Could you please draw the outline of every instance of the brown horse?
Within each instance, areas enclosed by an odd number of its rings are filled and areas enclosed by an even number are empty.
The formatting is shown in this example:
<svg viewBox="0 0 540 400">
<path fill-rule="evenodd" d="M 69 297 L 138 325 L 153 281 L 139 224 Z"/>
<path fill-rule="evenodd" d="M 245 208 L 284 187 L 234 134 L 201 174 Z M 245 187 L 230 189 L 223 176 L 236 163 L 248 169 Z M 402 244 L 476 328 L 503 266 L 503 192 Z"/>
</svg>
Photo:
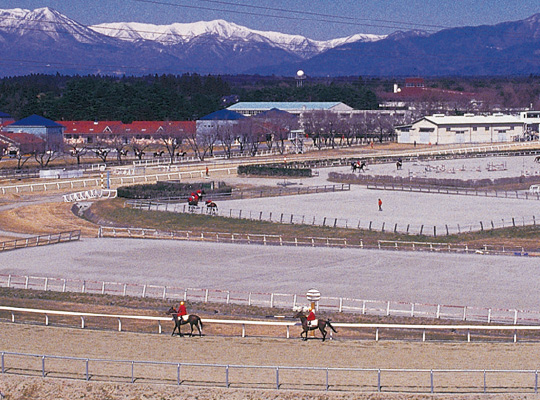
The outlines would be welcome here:
<svg viewBox="0 0 540 400">
<path fill-rule="evenodd" d="M 177 310 L 172 306 L 167 312 L 168 315 L 172 315 L 175 325 L 172 332 L 171 336 L 173 336 L 176 330 L 178 329 L 178 334 L 181 338 L 183 336 L 180 327 L 185 324 L 189 324 L 191 329 L 190 336 L 194 336 L 193 335 L 194 326 L 198 328 L 199 336 L 202 336 L 202 330 L 203 326 L 201 318 L 199 316 L 192 314 L 188 316 L 187 320 L 178 317 Z"/>
<path fill-rule="evenodd" d="M 318 322 L 316 326 L 308 326 L 307 317 L 301 312 L 297 312 L 294 317 L 296 318 L 300 318 L 303 330 L 300 335 L 303 341 L 307 340 L 308 331 L 319 329 L 322 335 L 322 341 L 324 342 L 327 334 L 326 329 L 327 326 L 331 328 L 336 334 L 337 332 L 331 324 L 329 320 L 318 319 Z"/>
</svg>

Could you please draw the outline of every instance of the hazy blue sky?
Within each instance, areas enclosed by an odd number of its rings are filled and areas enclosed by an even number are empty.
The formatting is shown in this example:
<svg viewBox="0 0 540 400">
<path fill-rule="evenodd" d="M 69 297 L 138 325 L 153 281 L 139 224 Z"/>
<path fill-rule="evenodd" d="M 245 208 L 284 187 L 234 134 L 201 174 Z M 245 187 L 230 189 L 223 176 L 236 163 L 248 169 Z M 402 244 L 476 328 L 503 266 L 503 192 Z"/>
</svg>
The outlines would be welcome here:
<svg viewBox="0 0 540 400">
<path fill-rule="evenodd" d="M 224 19 L 252 29 L 271 30 L 293 34 L 299 34 L 314 39 L 329 39 L 359 33 L 387 34 L 399 30 L 422 29 L 431 31 L 449 27 L 490 24 L 523 19 L 540 12 L 540 0 L 534 0 L 371 0 L 275 0 L 271 1 L 255 0 L 38 0 L 0 0 L 0 9 L 21 8 L 31 9 L 48 6 L 53 8 L 73 19 L 86 25 L 107 22 L 143 22 L 157 24 L 169 24 L 175 22 L 194 22 L 203 20 Z"/>
</svg>

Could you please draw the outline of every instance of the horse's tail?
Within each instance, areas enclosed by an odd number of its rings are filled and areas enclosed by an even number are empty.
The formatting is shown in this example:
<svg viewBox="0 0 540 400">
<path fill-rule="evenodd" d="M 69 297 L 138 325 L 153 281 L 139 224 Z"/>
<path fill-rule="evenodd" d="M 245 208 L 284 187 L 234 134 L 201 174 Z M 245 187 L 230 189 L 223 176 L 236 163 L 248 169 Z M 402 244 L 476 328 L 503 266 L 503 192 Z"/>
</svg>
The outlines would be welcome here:
<svg viewBox="0 0 540 400">
<path fill-rule="evenodd" d="M 202 319 L 199 318 L 199 319 L 198 323 L 201 330 L 202 332 L 203 326 Z"/>
<path fill-rule="evenodd" d="M 330 320 L 327 320 L 326 323 L 326 325 L 330 327 L 336 334 L 337 332 L 337 331 L 331 324 Z"/>
</svg>

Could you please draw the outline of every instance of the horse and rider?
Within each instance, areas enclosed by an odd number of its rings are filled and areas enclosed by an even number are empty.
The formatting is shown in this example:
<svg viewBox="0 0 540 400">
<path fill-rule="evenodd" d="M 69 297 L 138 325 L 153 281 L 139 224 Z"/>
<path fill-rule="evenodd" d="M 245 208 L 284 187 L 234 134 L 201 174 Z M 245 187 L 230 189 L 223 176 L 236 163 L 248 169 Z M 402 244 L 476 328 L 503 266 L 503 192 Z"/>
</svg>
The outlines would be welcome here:
<svg viewBox="0 0 540 400">
<path fill-rule="evenodd" d="M 198 207 L 198 203 L 203 200 L 203 198 L 206 194 L 203 190 L 199 189 L 191 193 L 187 200 L 190 207 L 190 209 L 192 209 L 196 207 Z"/>
<path fill-rule="evenodd" d="M 171 336 L 174 336 L 176 330 L 178 330 L 178 334 L 180 337 L 184 336 L 181 332 L 181 326 L 184 325 L 189 324 L 191 329 L 190 336 L 193 336 L 194 327 L 196 327 L 199 333 L 199 336 L 202 336 L 202 332 L 203 324 L 201 319 L 199 316 L 192 314 L 188 314 L 184 301 L 181 301 L 177 311 L 172 305 L 167 312 L 167 314 L 172 316 L 173 320 L 175 323 Z"/>
<path fill-rule="evenodd" d="M 367 166 L 366 162 L 358 160 L 359 161 L 353 162 L 351 163 L 351 167 L 353 172 L 356 172 L 357 168 L 360 172 L 364 172 Z"/>
<path fill-rule="evenodd" d="M 301 322 L 302 327 L 302 331 L 300 335 L 303 341 L 308 340 L 308 332 L 319 329 L 321 333 L 323 342 L 325 341 L 327 334 L 326 327 L 331 328 L 333 332 L 337 333 L 337 331 L 331 324 L 330 320 L 318 319 L 315 314 L 313 307 L 309 307 L 309 312 L 307 316 L 301 311 L 298 311 L 294 316 L 295 318 L 299 318 Z"/>
</svg>

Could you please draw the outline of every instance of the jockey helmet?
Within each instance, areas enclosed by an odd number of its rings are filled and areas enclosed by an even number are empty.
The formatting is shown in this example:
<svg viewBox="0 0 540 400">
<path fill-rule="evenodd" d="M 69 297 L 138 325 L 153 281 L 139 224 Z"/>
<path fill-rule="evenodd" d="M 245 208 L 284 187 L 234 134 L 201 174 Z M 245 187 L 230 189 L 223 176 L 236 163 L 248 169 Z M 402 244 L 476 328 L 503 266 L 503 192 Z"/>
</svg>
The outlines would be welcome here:
<svg viewBox="0 0 540 400">
<path fill-rule="evenodd" d="M 184 305 L 184 301 L 180 301 L 182 302 L 179 304 Z"/>
</svg>

